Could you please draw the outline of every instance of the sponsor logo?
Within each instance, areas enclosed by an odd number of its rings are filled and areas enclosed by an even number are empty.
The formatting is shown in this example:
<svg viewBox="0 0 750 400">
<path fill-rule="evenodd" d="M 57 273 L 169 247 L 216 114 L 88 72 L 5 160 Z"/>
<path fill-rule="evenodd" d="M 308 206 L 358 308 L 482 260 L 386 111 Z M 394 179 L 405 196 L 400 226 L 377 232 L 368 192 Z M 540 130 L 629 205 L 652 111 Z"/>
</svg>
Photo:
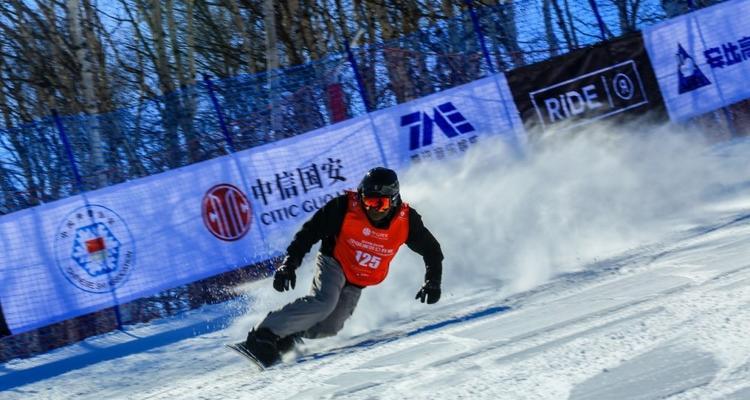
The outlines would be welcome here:
<svg viewBox="0 0 750 400">
<path fill-rule="evenodd" d="M 390 256 L 394 255 L 397 249 L 390 248 L 386 248 L 383 244 L 366 241 L 360 241 L 353 238 L 347 239 L 347 244 L 353 248 L 363 250 L 379 256 Z"/>
<path fill-rule="evenodd" d="M 648 103 L 641 79 L 634 61 L 630 60 L 625 62 L 594 71 L 529 93 L 530 98 L 539 119 L 541 126 L 545 129 L 550 125 L 561 122 L 575 120 L 569 127 L 580 126 Z"/>
<path fill-rule="evenodd" d="M 267 226 L 292 220 L 315 212 L 335 197 L 344 194 L 344 192 L 337 192 L 332 194 L 328 194 L 311 198 L 285 206 L 260 213 L 259 219 L 262 224 Z M 358 206 L 358 202 L 353 202 L 352 207 Z"/>
<path fill-rule="evenodd" d="M 678 65 L 678 90 L 679 94 L 687 93 L 711 84 L 711 83 L 696 64 L 693 57 L 688 54 L 679 42 L 677 55 Z"/>
<path fill-rule="evenodd" d="M 100 205 L 90 205 L 77 208 L 65 218 L 57 232 L 55 242 L 55 251 L 57 264 L 64 276 L 74 285 L 84 291 L 96 293 L 107 293 L 123 285 L 131 273 L 135 265 L 135 242 L 124 220 L 112 210 Z"/>
<path fill-rule="evenodd" d="M 388 239 L 388 234 L 382 232 L 374 231 L 368 227 L 364 227 L 366 228 L 363 228 L 362 232 L 365 237 L 369 237 L 371 236 L 377 239 Z"/>
<path fill-rule="evenodd" d="M 252 207 L 246 195 L 238 188 L 230 184 L 219 184 L 209 189 L 205 195 L 202 202 L 202 214 L 205 226 L 213 235 L 221 240 L 228 241 L 235 241 L 240 239 L 250 230 L 252 219 Z"/>
<path fill-rule="evenodd" d="M 437 125 L 440 130 L 446 137 L 451 138 L 474 131 L 476 130 L 471 123 L 465 118 L 452 102 L 446 102 L 433 108 L 431 116 L 428 112 L 420 111 L 401 116 L 400 127 L 409 127 L 410 143 L 409 150 L 416 150 L 422 147 L 428 146 L 433 143 L 433 135 L 434 125 Z"/>
<path fill-rule="evenodd" d="M 713 69 L 722 69 L 726 67 L 730 67 L 744 62 L 750 60 L 750 37 L 744 36 L 737 40 L 723 43 L 719 46 L 709 47 L 703 53 L 706 63 Z"/>
<path fill-rule="evenodd" d="M 275 201 L 287 201 L 303 196 L 309 196 L 309 193 L 328 190 L 330 186 L 346 182 L 347 178 L 342 173 L 344 166 L 341 159 L 326 156 L 327 161 L 320 163 L 311 163 L 294 170 L 285 170 L 275 173 L 274 179 L 263 179 L 257 178 L 250 188 L 255 199 L 261 202 L 266 206 Z"/>
</svg>

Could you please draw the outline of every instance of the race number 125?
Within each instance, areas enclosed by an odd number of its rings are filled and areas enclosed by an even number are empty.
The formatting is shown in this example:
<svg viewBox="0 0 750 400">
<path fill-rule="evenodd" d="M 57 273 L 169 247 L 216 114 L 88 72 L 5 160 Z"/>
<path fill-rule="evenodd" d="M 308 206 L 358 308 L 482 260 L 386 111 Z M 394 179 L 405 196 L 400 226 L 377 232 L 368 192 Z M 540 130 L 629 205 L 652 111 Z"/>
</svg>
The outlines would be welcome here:
<svg viewBox="0 0 750 400">
<path fill-rule="evenodd" d="M 357 250 L 355 256 L 356 260 L 359 265 L 370 268 L 375 269 L 380 265 L 381 259 L 380 257 L 376 256 Z"/>
</svg>

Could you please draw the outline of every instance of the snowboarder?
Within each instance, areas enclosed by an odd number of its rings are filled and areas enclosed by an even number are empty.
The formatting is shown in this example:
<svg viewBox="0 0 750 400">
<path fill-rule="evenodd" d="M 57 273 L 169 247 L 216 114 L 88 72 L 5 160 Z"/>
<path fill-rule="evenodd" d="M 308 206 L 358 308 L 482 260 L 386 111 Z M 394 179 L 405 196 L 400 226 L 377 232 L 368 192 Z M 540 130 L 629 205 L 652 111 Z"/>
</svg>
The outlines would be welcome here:
<svg viewBox="0 0 750 400">
<path fill-rule="evenodd" d="M 420 215 L 400 198 L 398 178 L 393 170 L 377 166 L 366 173 L 356 192 L 350 191 L 331 200 L 314 214 L 296 234 L 287 249 L 287 254 L 274 276 L 273 287 L 280 292 L 295 288 L 296 272 L 304 256 L 317 241 L 322 241 L 317 257 L 311 293 L 269 314 L 248 334 L 245 346 L 263 365 L 268 366 L 278 362 L 282 354 L 291 350 L 303 338 L 320 338 L 334 335 L 343 328 L 344 323 L 352 314 L 365 287 L 379 284 L 386 278 L 390 263 L 402 243 L 423 257 L 426 268 L 424 283 L 415 298 L 432 305 L 440 299 L 443 255 L 439 243 L 424 225 Z"/>
</svg>

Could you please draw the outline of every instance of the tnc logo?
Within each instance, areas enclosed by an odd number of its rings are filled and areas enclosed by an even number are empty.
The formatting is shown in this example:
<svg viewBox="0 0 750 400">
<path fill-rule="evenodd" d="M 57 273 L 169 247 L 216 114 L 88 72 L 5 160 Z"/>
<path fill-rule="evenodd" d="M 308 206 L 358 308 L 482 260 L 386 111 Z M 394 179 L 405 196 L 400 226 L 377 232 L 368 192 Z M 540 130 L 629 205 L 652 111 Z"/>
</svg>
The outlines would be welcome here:
<svg viewBox="0 0 750 400">
<path fill-rule="evenodd" d="M 432 117 L 426 112 L 416 112 L 405 115 L 401 117 L 401 127 L 409 127 L 410 139 L 410 150 L 415 150 L 421 147 L 431 145 L 433 141 L 433 124 L 436 124 L 445 135 L 449 138 L 453 138 L 459 135 L 474 131 L 476 130 L 451 102 L 447 102 L 434 107 Z"/>
</svg>

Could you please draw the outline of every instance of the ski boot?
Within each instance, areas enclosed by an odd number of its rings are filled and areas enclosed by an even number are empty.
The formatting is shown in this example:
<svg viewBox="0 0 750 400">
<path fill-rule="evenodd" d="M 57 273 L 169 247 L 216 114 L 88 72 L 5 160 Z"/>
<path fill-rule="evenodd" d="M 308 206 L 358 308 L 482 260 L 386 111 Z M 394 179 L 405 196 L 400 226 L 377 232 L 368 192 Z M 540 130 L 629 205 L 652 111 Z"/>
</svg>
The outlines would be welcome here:
<svg viewBox="0 0 750 400">
<path fill-rule="evenodd" d="M 254 329 L 248 333 L 247 339 L 245 343 L 246 348 L 264 367 L 268 367 L 279 362 L 281 360 L 278 345 L 280 338 L 268 329 L 264 328 L 261 328 L 257 330 Z"/>
<path fill-rule="evenodd" d="M 304 344 L 301 336 L 301 332 L 281 338 L 277 342 L 277 349 L 280 355 L 285 354 L 293 350 L 298 345 Z"/>
</svg>

